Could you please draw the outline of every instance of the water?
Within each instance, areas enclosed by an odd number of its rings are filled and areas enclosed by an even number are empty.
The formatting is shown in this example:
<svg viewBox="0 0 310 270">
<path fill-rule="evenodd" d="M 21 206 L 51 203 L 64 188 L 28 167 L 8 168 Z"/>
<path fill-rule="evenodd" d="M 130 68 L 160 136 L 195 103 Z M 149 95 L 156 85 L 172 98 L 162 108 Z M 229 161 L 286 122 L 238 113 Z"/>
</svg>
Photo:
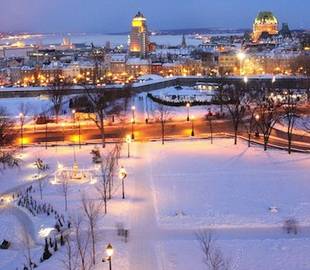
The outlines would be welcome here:
<svg viewBox="0 0 310 270">
<path fill-rule="evenodd" d="M 26 36 L 23 38 L 19 37 L 11 38 L 10 39 L 6 38 L 0 39 L 0 44 L 13 43 L 19 41 L 23 41 L 27 45 L 33 44 L 36 45 L 43 45 L 58 44 L 62 43 L 64 37 L 69 37 L 72 43 L 84 43 L 88 44 L 92 43 L 97 46 L 103 46 L 109 41 L 112 46 L 124 45 L 124 46 L 128 44 L 128 35 L 120 35 L 98 34 L 83 34 L 46 34 L 40 35 Z M 169 45 L 171 46 L 180 45 L 182 41 L 182 35 L 158 35 L 154 36 L 151 36 L 151 41 L 156 43 L 160 45 Z M 187 37 L 187 44 L 197 46 L 202 43 L 200 40 L 189 37 Z"/>
</svg>

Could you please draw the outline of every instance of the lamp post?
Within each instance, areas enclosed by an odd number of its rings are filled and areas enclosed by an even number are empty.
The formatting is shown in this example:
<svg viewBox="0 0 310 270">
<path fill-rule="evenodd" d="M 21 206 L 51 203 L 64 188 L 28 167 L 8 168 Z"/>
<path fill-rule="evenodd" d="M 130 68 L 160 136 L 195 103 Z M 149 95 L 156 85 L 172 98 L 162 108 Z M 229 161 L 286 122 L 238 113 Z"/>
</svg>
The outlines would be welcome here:
<svg viewBox="0 0 310 270">
<path fill-rule="evenodd" d="M 242 75 L 244 71 L 243 70 L 243 61 L 245 60 L 246 56 L 246 54 L 244 52 L 240 51 L 237 55 L 238 60 L 240 61 L 239 74 Z"/>
<path fill-rule="evenodd" d="M 45 117 L 45 149 L 47 149 L 48 137 L 48 120 L 46 115 Z"/>
<path fill-rule="evenodd" d="M 133 124 L 135 124 L 135 113 L 136 107 L 134 106 L 131 107 L 132 113 Z"/>
<path fill-rule="evenodd" d="M 186 104 L 187 112 L 187 121 L 190 121 L 190 117 L 189 114 L 190 110 L 190 106 L 191 106 L 189 102 Z"/>
<path fill-rule="evenodd" d="M 111 244 L 107 244 L 109 245 L 106 247 L 106 253 L 108 257 L 108 259 L 107 259 L 109 263 L 109 270 L 112 270 L 112 257 L 114 252 L 113 248 Z"/>
<path fill-rule="evenodd" d="M 63 139 L 63 143 L 65 140 L 65 125 L 62 121 L 61 125 L 62 127 Z"/>
<path fill-rule="evenodd" d="M 119 177 L 122 181 L 122 199 L 125 199 L 125 192 L 124 181 L 127 176 L 127 173 L 124 167 L 122 166 L 120 169 L 119 173 Z"/>
<path fill-rule="evenodd" d="M 258 114 L 255 115 L 256 125 L 256 130 L 255 137 L 259 137 L 258 123 L 260 119 L 260 115 Z"/>
<path fill-rule="evenodd" d="M 24 114 L 22 113 L 19 114 L 20 124 L 20 143 L 22 149 L 23 147 L 23 132 L 24 118 Z"/>
<path fill-rule="evenodd" d="M 248 82 L 248 77 L 246 76 L 244 76 L 243 80 L 246 85 Z"/>
<path fill-rule="evenodd" d="M 76 129 L 75 131 L 76 127 L 76 120 L 75 115 L 76 117 L 75 113 L 76 115 L 76 110 L 74 109 L 72 110 L 73 124 L 73 132 L 75 137 L 76 133 Z M 75 139 L 74 141 L 74 146 L 75 144 Z"/>
<path fill-rule="evenodd" d="M 78 119 L 78 124 L 79 132 L 78 136 L 80 137 L 78 137 L 79 141 L 79 149 L 81 149 L 81 130 L 80 119 Z"/>
<path fill-rule="evenodd" d="M 213 144 L 213 133 L 212 118 L 213 115 L 210 109 L 209 110 L 207 116 L 209 123 L 211 138 L 211 144 Z"/>
<path fill-rule="evenodd" d="M 259 116 L 260 115 L 256 114 L 253 113 L 250 120 L 248 127 L 248 147 L 251 147 L 251 134 L 253 130 L 254 122 L 255 121 L 257 122 L 259 120 Z"/>
<path fill-rule="evenodd" d="M 131 139 L 134 140 L 135 139 L 134 130 L 134 118 L 132 118 L 131 121 Z"/>
<path fill-rule="evenodd" d="M 130 147 L 131 141 L 132 143 L 131 136 L 129 135 L 126 136 L 126 141 L 128 149 L 128 158 L 130 158 Z"/>
<path fill-rule="evenodd" d="M 194 122 L 195 118 L 192 114 L 191 119 L 191 126 L 192 124 L 191 136 L 194 137 L 195 135 L 194 126 Z"/>
</svg>

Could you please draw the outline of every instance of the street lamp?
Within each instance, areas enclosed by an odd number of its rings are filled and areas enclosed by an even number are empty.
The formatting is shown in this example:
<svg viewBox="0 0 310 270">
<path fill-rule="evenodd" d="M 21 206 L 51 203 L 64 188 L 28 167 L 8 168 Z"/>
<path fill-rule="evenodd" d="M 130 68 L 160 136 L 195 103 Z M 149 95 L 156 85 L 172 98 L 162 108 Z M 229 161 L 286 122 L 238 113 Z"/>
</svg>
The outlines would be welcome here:
<svg viewBox="0 0 310 270">
<path fill-rule="evenodd" d="M 239 66 L 240 70 L 240 75 L 244 74 L 243 73 L 243 62 L 246 57 L 246 54 L 244 52 L 240 51 L 241 52 L 237 53 L 237 57 L 240 62 L 240 68 Z"/>
<path fill-rule="evenodd" d="M 24 118 L 24 114 L 22 113 L 19 114 L 20 122 L 20 143 L 22 149 L 23 147 L 23 132 Z"/>
<path fill-rule="evenodd" d="M 135 124 L 135 113 L 136 107 L 134 106 L 131 107 L 132 113 L 133 124 Z"/>
<path fill-rule="evenodd" d="M 211 137 L 211 144 L 213 144 L 213 132 L 212 121 L 212 117 L 213 115 L 210 109 L 208 110 L 207 119 L 209 120 L 209 124 Z"/>
<path fill-rule="evenodd" d="M 191 122 L 192 126 L 191 135 L 193 138 L 195 135 L 194 126 L 194 122 L 195 118 L 192 114 L 191 118 Z"/>
<path fill-rule="evenodd" d="M 258 114 L 255 115 L 256 125 L 256 131 L 255 136 L 258 137 L 259 137 L 258 123 L 260 119 L 260 115 Z"/>
<path fill-rule="evenodd" d="M 109 270 L 112 270 L 112 257 L 114 252 L 113 248 L 111 244 L 107 244 L 109 245 L 106 247 L 106 253 L 108 257 L 108 259 L 107 259 L 109 263 Z"/>
<path fill-rule="evenodd" d="M 122 166 L 120 169 L 119 173 L 119 177 L 122 181 L 122 198 L 125 199 L 125 194 L 124 181 L 127 176 L 127 173 L 124 167 Z"/>
<path fill-rule="evenodd" d="M 248 77 L 246 76 L 244 76 L 243 80 L 246 85 L 248 82 Z"/>
<path fill-rule="evenodd" d="M 126 136 L 126 141 L 128 148 L 128 158 L 130 158 L 130 145 L 132 141 L 131 136 L 129 135 Z"/>
<path fill-rule="evenodd" d="M 62 128 L 63 138 L 63 143 L 65 140 L 65 125 L 63 121 L 61 124 Z"/>
<path fill-rule="evenodd" d="M 81 149 L 81 129 L 80 118 L 78 118 L 78 126 L 79 130 L 78 128 L 79 133 L 78 137 L 79 141 L 79 149 Z"/>
<path fill-rule="evenodd" d="M 131 139 L 134 140 L 135 139 L 134 130 L 134 118 L 132 118 L 131 121 Z"/>
<path fill-rule="evenodd" d="M 190 106 L 191 106 L 189 102 L 186 104 L 187 112 L 187 121 L 190 121 L 190 117 L 189 114 L 190 110 Z"/>
</svg>

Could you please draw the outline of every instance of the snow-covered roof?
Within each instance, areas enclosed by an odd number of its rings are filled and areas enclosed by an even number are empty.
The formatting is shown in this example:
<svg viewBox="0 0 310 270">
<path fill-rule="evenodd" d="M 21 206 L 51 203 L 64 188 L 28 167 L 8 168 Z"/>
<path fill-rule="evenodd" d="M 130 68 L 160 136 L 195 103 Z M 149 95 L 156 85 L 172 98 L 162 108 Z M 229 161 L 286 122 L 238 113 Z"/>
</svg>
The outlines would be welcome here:
<svg viewBox="0 0 310 270">
<path fill-rule="evenodd" d="M 163 77 L 159 75 L 153 74 L 148 74 L 138 77 L 137 81 L 138 80 L 141 81 L 145 81 L 158 80 L 163 79 Z"/>
<path fill-rule="evenodd" d="M 111 62 L 125 62 L 126 60 L 126 54 L 111 54 Z"/>
<path fill-rule="evenodd" d="M 150 63 L 150 61 L 146 59 L 134 58 L 129 58 L 126 63 L 128 65 L 149 65 Z"/>
</svg>

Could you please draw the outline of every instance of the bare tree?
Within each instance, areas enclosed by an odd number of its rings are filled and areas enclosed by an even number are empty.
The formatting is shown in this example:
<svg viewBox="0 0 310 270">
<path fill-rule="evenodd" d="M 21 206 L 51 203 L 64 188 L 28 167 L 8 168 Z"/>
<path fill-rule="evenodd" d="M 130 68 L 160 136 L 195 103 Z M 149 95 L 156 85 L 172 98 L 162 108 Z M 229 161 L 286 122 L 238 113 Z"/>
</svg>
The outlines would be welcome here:
<svg viewBox="0 0 310 270">
<path fill-rule="evenodd" d="M 68 199 L 69 185 L 69 181 L 67 175 L 65 175 L 65 172 L 61 172 L 59 177 L 61 182 L 61 190 L 63 194 L 64 198 L 65 206 L 65 211 L 69 210 L 68 209 Z"/>
<path fill-rule="evenodd" d="M 101 179 L 96 186 L 97 191 L 100 195 L 101 199 L 104 203 L 104 207 L 105 215 L 107 212 L 107 203 L 110 196 L 109 197 L 109 192 L 111 185 L 111 178 L 113 174 L 113 171 L 110 171 L 115 167 L 110 165 L 113 163 L 115 164 L 115 158 L 113 154 L 113 152 L 108 152 L 105 156 L 105 157 L 101 159 L 100 167 L 101 171 Z"/>
<path fill-rule="evenodd" d="M 20 161 L 19 159 L 15 157 L 15 149 L 11 147 L 16 137 L 16 133 L 14 129 L 14 124 L 15 124 L 13 120 L 9 118 L 4 108 L 0 107 L 0 164 L 1 164 L 3 169 L 4 169 L 8 166 L 9 167 L 15 167 L 19 166 Z"/>
<path fill-rule="evenodd" d="M 110 105 L 111 96 L 110 96 L 112 92 L 109 91 L 105 92 L 97 92 L 95 93 L 91 92 L 91 89 L 88 89 L 87 92 L 91 107 L 91 111 L 89 115 L 89 117 L 96 125 L 99 130 L 101 135 L 102 147 L 105 148 L 105 119 L 107 115 L 107 110 Z"/>
<path fill-rule="evenodd" d="M 234 132 L 234 144 L 237 144 L 237 139 L 239 128 L 246 111 L 246 107 L 245 100 L 246 96 L 245 93 L 245 89 L 231 85 L 232 86 L 225 87 L 223 88 L 222 95 L 221 99 L 227 108 L 230 114 L 232 120 Z"/>
<path fill-rule="evenodd" d="M 281 104 L 271 98 L 266 98 L 262 103 L 258 105 L 257 111 L 259 116 L 259 120 L 257 122 L 259 129 L 262 133 L 264 138 L 264 149 L 266 152 L 271 133 L 275 125 L 279 120 L 281 116 Z"/>
<path fill-rule="evenodd" d="M 253 92 L 249 91 L 248 96 L 246 99 L 245 103 L 247 104 L 246 107 L 246 111 L 248 118 L 244 119 L 244 123 L 248 133 L 248 147 L 251 147 L 251 136 L 253 132 L 257 133 L 258 128 L 257 123 L 259 119 L 258 108 L 258 104 L 262 104 L 261 103 L 265 98 L 265 94 L 260 87 L 256 88 Z"/>
<path fill-rule="evenodd" d="M 23 103 L 20 103 L 18 107 L 19 113 L 23 115 L 24 117 L 25 120 L 26 115 L 27 117 L 30 112 L 30 109 L 29 104 L 25 103 L 21 102 Z"/>
<path fill-rule="evenodd" d="M 120 114 L 124 109 L 128 105 L 126 105 L 131 93 L 130 89 L 125 88 L 119 91 L 112 90 L 108 91 L 107 90 L 103 91 L 94 87 L 86 88 L 88 102 L 87 106 L 88 106 L 89 117 L 96 125 L 99 130 L 101 135 L 102 147 L 105 148 L 105 122 L 106 118 L 110 115 Z M 124 106 L 121 106 L 123 102 Z"/>
<path fill-rule="evenodd" d="M 227 259 L 225 259 L 223 254 L 219 248 L 215 245 L 212 233 L 209 231 L 203 231 L 196 233 L 197 240 L 198 240 L 204 257 L 203 260 L 208 270 L 226 270 L 230 269 L 229 262 Z"/>
<path fill-rule="evenodd" d="M 161 127 L 161 135 L 162 145 L 164 145 L 165 141 L 165 128 L 166 122 L 167 122 L 170 115 L 170 110 L 168 106 L 161 104 L 157 104 L 157 106 L 155 112 L 155 117 L 159 120 Z"/>
<path fill-rule="evenodd" d="M 77 268 L 77 255 L 76 248 L 72 240 L 70 235 L 69 235 L 64 238 L 65 243 L 65 251 L 62 258 L 61 259 L 62 264 L 66 270 L 76 270 Z"/>
<path fill-rule="evenodd" d="M 38 181 L 39 185 L 40 195 L 41 201 L 43 197 L 43 182 L 44 178 L 40 175 L 40 172 L 44 172 L 48 170 L 49 168 L 47 164 L 43 164 L 45 163 L 39 158 L 35 161 L 35 166 L 37 167 L 38 173 Z"/>
<path fill-rule="evenodd" d="M 84 270 L 89 270 L 92 268 L 92 264 L 89 260 L 89 251 L 88 247 L 89 247 L 90 234 L 88 230 L 82 230 L 83 223 L 83 219 L 81 217 L 77 217 L 74 222 L 74 232 L 75 240 L 79 262 L 79 269 Z"/>
<path fill-rule="evenodd" d="M 286 123 L 287 127 L 287 132 L 288 149 L 288 153 L 291 154 L 292 142 L 293 136 L 293 132 L 296 122 L 296 121 L 299 117 L 299 114 L 297 106 L 298 104 L 298 99 L 294 96 L 294 92 L 290 89 L 284 92 L 284 101 L 282 106 L 283 110 L 283 118 Z"/>
<path fill-rule="evenodd" d="M 56 120 L 56 124 L 58 124 L 59 120 L 59 117 L 63 103 L 63 100 L 65 93 L 66 90 L 70 89 L 71 86 L 68 81 L 63 79 L 60 74 L 57 74 L 54 79 L 53 82 L 49 88 L 50 92 L 51 92 L 50 99 L 53 105 L 53 109 L 55 116 Z"/>
<path fill-rule="evenodd" d="M 92 252 L 92 262 L 94 266 L 96 263 L 96 234 L 97 224 L 99 216 L 101 209 L 101 203 L 99 203 L 93 200 L 85 198 L 85 194 L 83 194 L 82 199 L 82 204 L 84 212 L 84 213 L 88 222 L 88 226 L 90 231 L 91 238 Z"/>
</svg>

